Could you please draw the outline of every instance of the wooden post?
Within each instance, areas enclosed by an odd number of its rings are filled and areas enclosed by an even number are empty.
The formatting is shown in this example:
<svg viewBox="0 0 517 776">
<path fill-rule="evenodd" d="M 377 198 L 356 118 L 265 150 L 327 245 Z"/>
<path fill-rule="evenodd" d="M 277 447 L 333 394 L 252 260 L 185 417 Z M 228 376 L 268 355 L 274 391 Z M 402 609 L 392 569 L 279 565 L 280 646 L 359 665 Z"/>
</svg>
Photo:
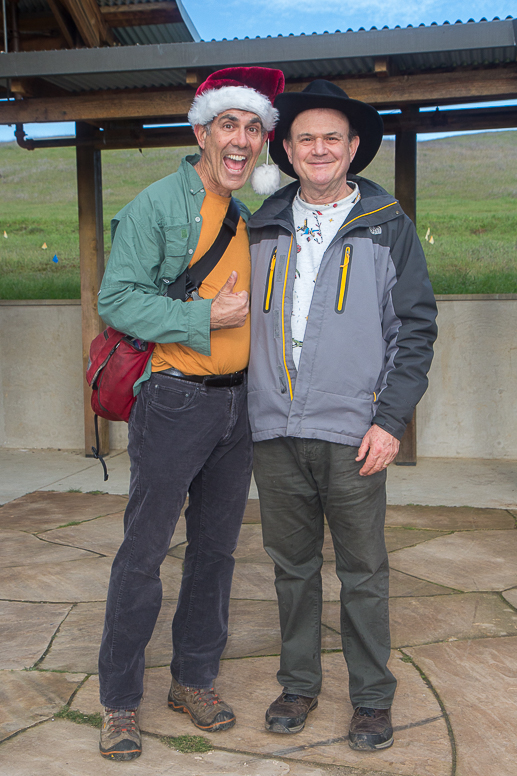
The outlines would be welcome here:
<svg viewBox="0 0 517 776">
<path fill-rule="evenodd" d="M 417 167 L 417 133 L 413 131 L 403 131 L 396 133 L 395 148 L 395 196 L 399 201 L 404 211 L 416 225 Z M 415 412 L 401 441 L 399 453 L 395 461 L 397 465 L 416 465 L 417 459 L 416 430 L 416 412 Z M 415 108 L 410 108 L 402 112 L 402 116 L 406 112 L 412 112 Z"/>
<path fill-rule="evenodd" d="M 78 121 L 76 125 L 76 137 L 84 143 L 76 147 L 79 225 L 81 291 L 83 376 L 86 372 L 90 343 L 104 328 L 103 324 L 97 312 L 97 297 L 104 270 L 104 252 L 102 195 L 101 152 L 83 141 L 93 138 L 95 129 L 87 124 Z M 92 447 L 96 446 L 94 426 L 94 416 L 90 403 L 91 391 L 84 376 L 84 408 L 85 456 L 92 456 Z M 108 421 L 99 418 L 100 453 L 104 455 L 109 452 L 109 428 Z"/>
</svg>

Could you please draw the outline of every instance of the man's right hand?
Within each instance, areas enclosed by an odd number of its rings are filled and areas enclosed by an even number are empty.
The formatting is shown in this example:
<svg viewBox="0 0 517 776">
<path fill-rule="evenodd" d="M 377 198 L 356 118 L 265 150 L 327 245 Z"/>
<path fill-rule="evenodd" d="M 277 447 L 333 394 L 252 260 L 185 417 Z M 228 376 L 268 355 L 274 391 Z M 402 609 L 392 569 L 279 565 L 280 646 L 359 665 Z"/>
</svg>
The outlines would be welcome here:
<svg viewBox="0 0 517 776">
<path fill-rule="evenodd" d="M 244 290 L 237 293 L 232 293 L 239 274 L 234 270 L 224 285 L 212 301 L 210 320 L 210 326 L 211 330 L 242 327 L 245 323 L 247 315 L 249 311 L 249 298 L 248 293 Z"/>
</svg>

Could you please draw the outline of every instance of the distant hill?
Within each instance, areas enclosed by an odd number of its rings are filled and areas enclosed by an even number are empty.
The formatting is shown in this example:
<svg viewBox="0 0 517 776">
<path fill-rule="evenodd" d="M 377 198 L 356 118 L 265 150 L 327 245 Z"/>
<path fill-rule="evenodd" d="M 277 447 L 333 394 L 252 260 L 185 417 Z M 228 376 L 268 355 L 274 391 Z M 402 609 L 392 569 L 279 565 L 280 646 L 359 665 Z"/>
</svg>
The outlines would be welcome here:
<svg viewBox="0 0 517 776">
<path fill-rule="evenodd" d="M 418 197 L 422 200 L 455 197 L 462 199 L 480 200 L 486 198 L 517 197 L 517 132 L 505 131 L 427 141 L 418 144 Z M 41 149 L 29 152 L 20 148 L 14 143 L 0 144 L 0 217 L 41 216 L 41 206 L 58 217 L 73 216 L 76 204 L 75 148 Z M 106 151 L 102 153 L 105 216 L 110 217 L 140 191 L 152 182 L 177 169 L 179 161 L 185 153 L 195 153 L 195 147 L 183 148 L 134 150 Z M 394 141 L 384 141 L 375 161 L 361 174 L 371 178 L 393 192 L 394 182 Z M 247 185 L 242 192 L 242 198 L 254 209 L 260 204 L 260 200 Z"/>
<path fill-rule="evenodd" d="M 505 131 L 427 141 L 418 144 L 418 182 L 417 229 L 424 248 L 435 293 L 517 293 L 517 132 Z M 0 299 L 76 298 L 80 295 L 75 148 L 24 150 L 13 143 L 0 144 Z M 109 251 L 109 219 L 139 192 L 154 181 L 176 170 L 182 155 L 195 152 L 195 147 L 183 148 L 109 151 L 102 153 L 105 236 L 105 248 Z M 376 159 L 363 173 L 394 193 L 394 141 L 384 141 Z M 247 184 L 238 194 L 254 212 L 262 201 Z"/>
</svg>

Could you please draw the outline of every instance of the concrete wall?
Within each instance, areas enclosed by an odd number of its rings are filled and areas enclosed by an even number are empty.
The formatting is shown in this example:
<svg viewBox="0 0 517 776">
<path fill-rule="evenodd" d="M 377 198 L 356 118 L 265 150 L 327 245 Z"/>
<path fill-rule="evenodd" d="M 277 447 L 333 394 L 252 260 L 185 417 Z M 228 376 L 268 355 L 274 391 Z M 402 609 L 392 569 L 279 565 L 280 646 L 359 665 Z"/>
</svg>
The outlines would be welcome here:
<svg viewBox="0 0 517 776">
<path fill-rule="evenodd" d="M 517 377 L 517 295 L 438 297 L 440 332 L 430 376 L 430 387 L 419 406 L 417 416 L 418 455 L 432 457 L 494 458 L 517 459 L 517 417 L 514 394 Z M 63 301 L 0 302 L 0 446 L 9 447 L 83 449 L 80 302 Z M 128 427 L 123 423 L 112 423 L 110 431 L 111 449 L 125 448 Z"/>
</svg>

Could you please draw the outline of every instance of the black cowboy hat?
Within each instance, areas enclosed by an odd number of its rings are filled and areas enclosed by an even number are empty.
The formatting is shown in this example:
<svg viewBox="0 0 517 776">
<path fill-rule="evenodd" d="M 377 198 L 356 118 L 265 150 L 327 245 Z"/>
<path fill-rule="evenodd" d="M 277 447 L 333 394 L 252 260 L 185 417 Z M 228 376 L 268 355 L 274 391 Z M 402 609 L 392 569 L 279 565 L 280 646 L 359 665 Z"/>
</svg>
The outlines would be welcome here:
<svg viewBox="0 0 517 776">
<path fill-rule="evenodd" d="M 345 114 L 351 125 L 357 132 L 360 138 L 360 143 L 356 154 L 349 168 L 349 172 L 357 173 L 364 169 L 374 158 L 381 144 L 383 133 L 383 120 L 375 109 L 366 103 L 352 99 L 337 85 L 325 80 L 320 79 L 312 82 L 301 92 L 284 92 L 276 97 L 274 105 L 279 111 L 280 117 L 274 133 L 274 138 L 270 143 L 270 152 L 273 159 L 283 172 L 294 178 L 298 177 L 289 161 L 283 146 L 283 140 L 287 137 L 290 127 L 297 115 L 307 110 L 322 108 L 337 110 Z"/>
</svg>

